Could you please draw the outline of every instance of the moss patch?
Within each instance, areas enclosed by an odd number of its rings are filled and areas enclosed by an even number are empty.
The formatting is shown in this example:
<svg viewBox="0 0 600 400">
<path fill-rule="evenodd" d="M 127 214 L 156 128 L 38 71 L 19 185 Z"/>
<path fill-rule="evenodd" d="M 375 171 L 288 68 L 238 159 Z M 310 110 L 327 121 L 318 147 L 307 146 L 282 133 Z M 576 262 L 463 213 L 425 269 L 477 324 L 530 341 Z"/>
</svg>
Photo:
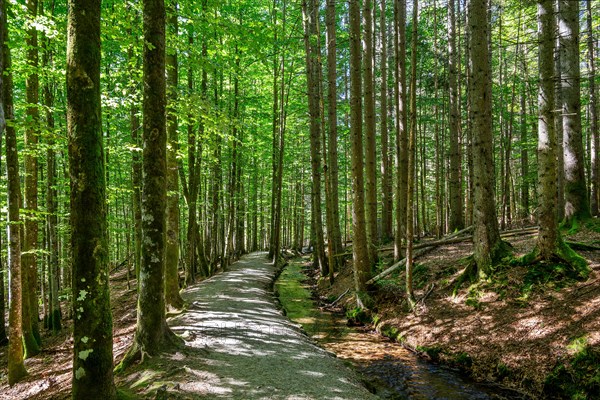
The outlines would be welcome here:
<svg viewBox="0 0 600 400">
<path fill-rule="evenodd" d="M 578 338 L 573 341 L 569 347 L 576 351 L 571 359 L 563 363 L 558 364 L 547 377 L 544 386 L 544 394 L 552 398 L 589 399 L 600 398 L 600 348 L 588 346 L 584 338 Z"/>
</svg>

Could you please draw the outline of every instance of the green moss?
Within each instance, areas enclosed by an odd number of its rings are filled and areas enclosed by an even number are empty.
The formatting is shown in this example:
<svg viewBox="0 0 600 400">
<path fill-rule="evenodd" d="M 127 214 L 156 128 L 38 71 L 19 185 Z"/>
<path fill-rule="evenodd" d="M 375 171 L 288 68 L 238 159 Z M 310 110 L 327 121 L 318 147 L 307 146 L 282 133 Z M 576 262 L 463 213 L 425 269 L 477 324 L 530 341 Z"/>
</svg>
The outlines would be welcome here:
<svg viewBox="0 0 600 400">
<path fill-rule="evenodd" d="M 433 345 L 435 346 L 417 346 L 416 349 L 421 352 L 425 353 L 431 360 L 435 362 L 439 362 L 443 349 L 439 346 Z"/>
<path fill-rule="evenodd" d="M 501 380 L 509 376 L 510 376 L 511 372 L 510 368 L 505 364 L 503 362 L 499 362 L 496 366 L 495 368 L 494 375 L 495 376 L 497 380 Z"/>
<path fill-rule="evenodd" d="M 568 347 L 576 352 L 570 360 L 564 362 L 557 365 L 547 377 L 544 386 L 544 395 L 555 398 L 586 399 L 600 398 L 600 348 L 588 346 L 585 338 L 576 338 Z"/>
<path fill-rule="evenodd" d="M 368 324 L 372 321 L 370 312 L 366 309 L 360 307 L 356 307 L 346 311 L 346 317 L 349 323 L 355 325 L 361 325 Z"/>
<path fill-rule="evenodd" d="M 450 355 L 448 359 L 448 363 L 452 366 L 466 373 L 470 371 L 473 363 L 473 361 L 471 357 L 468 353 L 464 352 L 461 352 Z"/>
<path fill-rule="evenodd" d="M 394 326 L 390 325 L 385 325 L 381 327 L 380 331 L 381 335 L 382 335 L 389 338 L 393 340 L 396 340 L 399 336 L 400 334 L 398 328 Z"/>
</svg>

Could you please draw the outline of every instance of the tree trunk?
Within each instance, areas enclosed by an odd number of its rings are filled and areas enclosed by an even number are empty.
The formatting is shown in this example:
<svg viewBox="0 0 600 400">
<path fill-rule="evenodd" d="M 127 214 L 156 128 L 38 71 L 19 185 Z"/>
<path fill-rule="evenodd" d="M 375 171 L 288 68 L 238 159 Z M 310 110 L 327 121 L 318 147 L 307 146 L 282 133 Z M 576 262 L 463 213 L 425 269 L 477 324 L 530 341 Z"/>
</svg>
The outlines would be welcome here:
<svg viewBox="0 0 600 400">
<path fill-rule="evenodd" d="M 377 220 L 377 187 L 376 164 L 376 141 L 375 132 L 376 128 L 375 113 L 375 99 L 373 65 L 373 29 L 372 4 L 371 0 L 365 0 L 363 5 L 364 7 L 363 15 L 364 19 L 364 51 L 363 64 L 364 94 L 363 92 L 364 104 L 365 148 L 365 191 L 367 236 L 369 259 L 371 264 L 375 264 L 377 256 L 376 247 L 379 243 L 378 237 Z"/>
<path fill-rule="evenodd" d="M 175 337 L 166 324 L 165 311 L 165 295 L 164 290 L 166 242 L 167 164 L 166 145 L 167 141 L 166 126 L 165 34 L 165 9 L 163 0 L 143 0 L 144 26 L 144 78 L 143 123 L 142 236 L 142 259 L 137 310 L 137 321 L 133 344 L 126 354 L 119 369 L 124 368 L 130 363 L 141 358 L 143 362 L 145 355 L 153 356 L 165 350 L 165 346 L 174 343 Z"/>
<path fill-rule="evenodd" d="M 320 103 L 321 84 L 317 78 L 322 75 L 318 72 L 321 67 L 318 58 L 318 48 L 317 44 L 318 24 L 318 6 L 316 0 L 310 0 L 310 4 L 303 0 L 303 14 L 305 34 L 304 38 L 306 54 L 308 95 L 310 122 L 310 129 L 312 184 L 312 209 L 315 245 L 314 263 L 320 270 L 322 276 L 329 276 L 327 260 L 325 256 L 321 204 L 321 139 L 322 119 Z"/>
<path fill-rule="evenodd" d="M 53 111 L 54 103 L 54 96 L 50 81 L 50 77 L 46 77 L 43 91 L 44 95 L 44 103 L 46 110 L 46 121 L 49 132 L 47 155 L 46 159 L 47 167 L 46 192 L 47 218 L 47 233 L 48 249 L 49 253 L 48 257 L 49 263 L 48 267 L 49 297 L 48 329 L 51 329 L 55 333 L 61 330 L 61 320 L 62 316 L 58 297 L 59 295 L 59 256 L 58 235 L 57 231 L 58 225 L 58 213 L 56 170 L 56 159 L 54 134 L 55 124 Z M 48 47 L 48 38 L 44 37 L 44 58 L 43 62 L 46 69 L 50 69 L 52 56 Z"/>
<path fill-rule="evenodd" d="M 20 180 L 16 133 L 14 124 L 13 87 L 10 51 L 8 43 L 7 4 L 5 0 L 0 0 L 0 43 L 2 51 L 1 57 L 0 92 L 2 96 L 2 106 L 0 112 L 0 129 L 5 131 L 6 139 L 7 189 L 8 217 L 8 260 L 10 300 L 9 305 L 9 344 L 7 356 L 8 360 L 8 385 L 13 385 L 27 375 L 23 360 L 24 356 L 22 308 L 23 300 L 23 283 L 22 279 L 23 271 L 21 261 L 20 214 Z"/>
<path fill-rule="evenodd" d="M 448 5 L 448 21 L 449 25 L 448 40 L 448 74 L 449 96 L 449 160 L 450 166 L 448 182 L 449 196 L 449 222 L 448 229 L 450 232 L 464 228 L 463 201 L 461 171 L 461 157 L 459 145 L 459 132 L 460 128 L 459 107 L 459 102 L 457 86 L 457 79 L 458 75 L 457 68 L 456 30 L 455 4 L 454 0 L 449 0 Z"/>
<path fill-rule="evenodd" d="M 39 80 L 37 72 L 38 66 L 38 43 L 37 30 L 34 26 L 28 30 L 26 42 L 27 46 L 27 63 L 32 72 L 26 77 L 26 100 L 28 104 L 26 112 L 28 120 L 25 131 L 25 146 L 28 151 L 24 158 L 25 177 L 24 208 L 25 215 L 24 222 L 24 239 L 22 248 L 23 278 L 24 285 L 23 300 L 23 337 L 25 348 L 25 358 L 32 357 L 40 352 L 41 339 L 39 331 L 39 316 L 37 290 L 37 259 L 36 252 L 38 245 L 38 225 L 36 216 L 38 208 L 38 198 L 37 194 L 38 186 L 38 173 L 37 150 L 39 138 L 39 111 L 38 107 L 39 93 Z M 27 0 L 28 17 L 33 21 L 37 16 L 38 0 Z"/>
<path fill-rule="evenodd" d="M 167 206 L 166 260 L 165 273 L 165 304 L 167 308 L 181 309 L 184 303 L 179 293 L 179 275 L 178 271 L 179 261 L 179 236 L 180 224 L 178 171 L 177 152 L 179 145 L 177 112 L 176 107 L 178 99 L 178 68 L 177 49 L 173 47 L 166 57 L 168 105 L 167 116 L 168 143 L 167 150 L 167 189 L 168 193 Z M 174 0 L 170 6 L 168 19 L 171 40 L 176 40 L 178 33 L 178 24 L 177 5 Z"/>
<path fill-rule="evenodd" d="M 581 221 L 591 217 L 587 192 L 581 121 L 579 35 L 579 1 L 559 0 L 560 7 L 559 16 L 559 42 L 561 82 L 562 86 L 562 110 L 564 165 L 564 189 L 565 195 L 564 224 L 569 227 L 575 227 Z"/>
<path fill-rule="evenodd" d="M 593 27 L 592 10 L 591 8 L 592 0 L 586 1 L 587 7 L 588 41 L 587 39 L 588 62 L 589 76 L 589 103 L 590 125 L 589 127 L 591 139 L 591 185 L 592 189 L 591 198 L 591 211 L 592 215 L 600 215 L 600 139 L 598 107 L 597 99 L 596 84 L 595 51 L 595 40 Z"/>
<path fill-rule="evenodd" d="M 106 203 L 105 165 L 102 136 L 100 85 L 100 0 L 84 1 L 71 0 L 69 4 L 67 66 L 67 123 L 69 138 L 70 177 L 71 185 L 71 223 L 72 277 L 74 327 L 73 332 L 73 399 L 92 398 L 116 399 L 116 391 L 113 381 L 112 321 L 110 305 Z"/>
<path fill-rule="evenodd" d="M 408 170 L 407 193 L 407 208 L 406 237 L 407 241 L 406 250 L 406 293 L 408 302 L 411 308 L 414 307 L 415 303 L 412 280 L 414 259 L 413 251 L 414 231 L 414 214 L 413 210 L 415 190 L 415 171 L 416 167 L 415 158 L 415 146 L 417 127 L 416 82 L 417 84 L 416 74 L 417 52 L 418 0 L 413 0 L 412 38 L 411 51 L 411 71 L 410 94 L 410 130 L 408 140 Z"/>
<path fill-rule="evenodd" d="M 492 274 L 492 266 L 505 254 L 507 250 L 500 237 L 496 213 L 494 189 L 494 173 L 492 139 L 492 130 L 491 85 L 492 81 L 488 39 L 490 33 L 487 10 L 487 0 L 471 0 L 468 10 L 470 44 L 469 48 L 471 69 L 471 75 L 469 83 L 469 93 L 471 100 L 471 115 L 473 134 L 472 150 L 473 154 L 473 170 L 474 200 L 473 204 L 474 232 L 473 242 L 474 246 L 474 260 L 477 266 L 480 280 Z"/>
<path fill-rule="evenodd" d="M 353 259 L 354 277 L 357 302 L 359 307 L 363 307 L 367 296 L 367 287 L 366 283 L 369 279 L 371 266 L 369 258 L 365 218 L 364 177 L 363 168 L 362 106 L 361 59 L 360 10 L 358 0 L 350 0 L 349 5 L 350 72 L 350 116 L 351 120 L 350 130 L 351 146 L 352 150 L 351 155 L 352 168 L 351 172 L 353 199 L 352 216 L 353 238 L 352 248 L 353 252 Z"/>
<path fill-rule="evenodd" d="M 394 45 L 395 53 L 395 77 L 396 81 L 395 88 L 396 118 L 396 148 L 395 169 L 397 173 L 395 185 L 396 205 L 395 215 L 396 219 L 394 258 L 396 260 L 402 259 L 402 239 L 405 235 L 406 230 L 405 225 L 407 209 L 406 204 L 407 197 L 406 190 L 408 176 L 407 131 L 406 88 L 406 67 L 405 63 L 406 55 L 406 0 L 396 0 L 394 11 L 395 18 L 394 22 L 395 32 L 395 41 Z"/>
<path fill-rule="evenodd" d="M 382 229 L 382 242 L 388 242 L 393 238 L 392 227 L 393 198 L 392 183 L 392 171 L 390 163 L 389 146 L 388 117 L 388 65 L 387 49 L 388 45 L 386 19 L 386 0 L 380 0 L 380 29 L 381 51 L 381 78 L 380 103 L 380 110 L 381 120 L 380 124 L 381 136 L 381 177 L 382 199 L 382 215 L 381 219 Z"/>
<path fill-rule="evenodd" d="M 337 49 L 336 26 L 336 0 L 328 0 L 326 11 L 327 47 L 328 106 L 328 127 L 327 172 L 329 179 L 331 202 L 331 219 L 332 225 L 328 234 L 328 238 L 332 243 L 334 264 L 329 267 L 334 271 L 339 270 L 342 260 L 339 256 L 343 251 L 340 227 L 339 202 L 339 171 L 338 162 L 337 99 L 337 61 L 336 57 Z"/>
</svg>

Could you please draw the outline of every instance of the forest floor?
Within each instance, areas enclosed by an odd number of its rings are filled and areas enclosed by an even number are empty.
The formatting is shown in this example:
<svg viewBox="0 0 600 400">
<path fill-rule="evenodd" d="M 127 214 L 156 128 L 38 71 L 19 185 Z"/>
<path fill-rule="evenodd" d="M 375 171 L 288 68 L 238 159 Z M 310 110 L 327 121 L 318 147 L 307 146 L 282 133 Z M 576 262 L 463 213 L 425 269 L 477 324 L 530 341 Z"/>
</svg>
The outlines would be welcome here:
<svg viewBox="0 0 600 400">
<path fill-rule="evenodd" d="M 472 242 L 468 241 L 440 246 L 420 257 L 416 261 L 414 276 L 416 298 L 420 300 L 414 312 L 409 311 L 405 298 L 403 269 L 379 281 L 372 293 L 373 300 L 372 313 L 363 319 L 380 332 L 396 340 L 409 349 L 430 360 L 459 369 L 479 381 L 496 382 L 537 399 L 551 394 L 560 398 L 574 396 L 579 390 L 600 395 L 599 351 L 600 346 L 600 250 L 578 251 L 587 261 L 592 271 L 588 279 L 583 282 L 556 279 L 557 271 L 510 265 L 497 272 L 491 282 L 480 284 L 464 284 L 454 293 L 457 281 L 465 265 L 465 258 L 472 253 Z M 349 259 L 331 288 L 324 279 L 319 281 L 317 293 L 323 305 L 331 303 L 349 289 L 348 294 L 335 305 L 349 314 L 356 313 L 354 300 L 351 294 L 354 286 L 351 263 Z M 600 246 L 599 222 L 595 221 L 593 229 L 584 228 L 574 235 L 565 235 L 566 240 Z M 521 256 L 532 250 L 535 244 L 535 233 L 507 238 L 514 248 L 515 256 Z M 392 255 L 389 251 L 382 254 L 381 270 L 390 264 Z"/>
<path fill-rule="evenodd" d="M 169 318 L 170 328 L 185 340 L 185 345 L 176 351 L 152 358 L 142 365 L 134 366 L 116 378 L 117 387 L 133 398 L 172 399 L 217 398 L 252 399 L 375 399 L 361 384 L 358 376 L 341 361 L 313 343 L 299 328 L 282 314 L 272 293 L 272 283 L 277 271 L 273 265 L 266 263 L 264 252 L 245 256 L 222 273 L 189 288 L 182 294 L 188 305 L 187 311 Z M 1 378 L 0 383 L 0 399 L 61 399 L 70 397 L 71 359 L 72 342 L 65 328 L 63 334 L 44 338 L 44 349 L 41 354 L 25 361 L 30 374 L 24 381 L 9 388 L 6 383 L 6 347 L 0 349 Z M 133 291 L 127 290 L 123 273 L 112 278 L 115 360 L 120 360 L 124 352 L 131 343 L 136 319 L 135 296 Z"/>
</svg>

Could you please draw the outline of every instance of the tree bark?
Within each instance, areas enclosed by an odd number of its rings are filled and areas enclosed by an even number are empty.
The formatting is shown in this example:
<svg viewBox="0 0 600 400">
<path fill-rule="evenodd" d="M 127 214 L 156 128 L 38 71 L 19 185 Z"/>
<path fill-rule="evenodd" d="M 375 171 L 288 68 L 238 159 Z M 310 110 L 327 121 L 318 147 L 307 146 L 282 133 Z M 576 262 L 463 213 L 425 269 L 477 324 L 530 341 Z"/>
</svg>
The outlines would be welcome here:
<svg viewBox="0 0 600 400">
<path fill-rule="evenodd" d="M 143 150 L 142 206 L 142 258 L 137 309 L 137 323 L 132 346 L 125 355 L 118 370 L 125 368 L 132 362 L 139 359 L 143 362 L 146 355 L 153 356 L 164 350 L 165 346 L 175 343 L 175 336 L 167 325 L 165 315 L 165 295 L 164 291 L 166 239 L 166 205 L 167 201 L 166 106 L 165 55 L 165 9 L 163 0 L 143 0 L 144 50 Z"/>
<path fill-rule="evenodd" d="M 167 116 L 168 143 L 167 150 L 167 216 L 165 281 L 165 297 L 166 307 L 174 309 L 182 309 L 184 302 L 179 293 L 179 235 L 180 227 L 179 194 L 177 151 L 179 146 L 177 109 L 178 95 L 178 64 L 177 49 L 174 44 L 166 56 L 168 105 Z M 175 41 L 178 35 L 178 23 L 177 2 L 173 0 L 169 8 L 168 24 L 170 33 L 170 40 Z"/>
<path fill-rule="evenodd" d="M 314 263 L 320 270 L 322 276 L 329 276 L 329 267 L 325 256 L 321 204 L 321 139 L 322 119 L 321 108 L 319 104 L 322 84 L 318 79 L 320 75 L 318 69 L 321 67 L 318 60 L 317 34 L 318 30 L 318 7 L 316 0 L 310 0 L 309 4 L 303 0 L 303 11 L 305 35 L 304 41 L 305 45 L 307 69 L 308 101 L 309 105 L 312 183 L 312 209 L 315 245 Z"/>
<path fill-rule="evenodd" d="M 473 169 L 474 199 L 473 203 L 474 235 L 473 239 L 474 251 L 474 260 L 477 266 L 479 278 L 483 279 L 492 273 L 492 267 L 506 252 L 506 248 L 500 237 L 496 213 L 494 189 L 494 172 L 492 143 L 491 70 L 488 41 L 490 32 L 488 18 L 486 0 L 471 0 L 468 9 L 468 22 L 470 40 L 469 53 L 471 75 L 469 83 L 469 94 L 471 101 L 471 115 L 473 134 L 472 150 L 473 154 Z"/>
<path fill-rule="evenodd" d="M 402 240 L 406 233 L 405 225 L 407 209 L 406 204 L 407 195 L 406 190 L 408 176 L 407 131 L 406 88 L 406 66 L 404 61 L 406 58 L 406 0 L 395 0 L 394 16 L 395 38 L 394 48 L 395 50 L 395 77 L 396 81 L 395 88 L 396 118 L 396 148 L 395 169 L 397 173 L 395 184 L 396 206 L 395 212 L 396 224 L 394 243 L 395 244 L 394 255 L 394 260 L 400 260 L 402 253 Z"/>
<path fill-rule="evenodd" d="M 560 7 L 559 16 L 559 42 L 562 102 L 563 145 L 564 157 L 564 185 L 565 199 L 564 220 L 565 226 L 574 227 L 581 221 L 591 217 L 587 191 L 581 122 L 580 78 L 579 35 L 579 1 L 559 0 Z"/>
<path fill-rule="evenodd" d="M 592 1 L 588 0 L 586 4 L 588 31 L 587 48 L 588 54 L 589 84 L 589 105 L 590 125 L 589 127 L 591 139 L 591 185 L 592 189 L 591 198 L 591 211 L 592 215 L 600 215 L 600 147 L 599 114 L 597 99 L 596 77 L 595 56 L 595 40 L 593 26 L 592 11 L 591 7 Z"/>
<path fill-rule="evenodd" d="M 39 316 L 37 290 L 37 260 L 36 251 L 38 247 L 38 225 L 37 221 L 38 201 L 38 171 L 37 150 L 39 138 L 39 114 L 38 103 L 39 99 L 38 54 L 38 39 L 36 27 L 31 27 L 27 33 L 27 64 L 31 71 L 26 79 L 26 100 L 28 104 L 26 111 L 28 122 L 25 131 L 25 145 L 27 152 L 24 158 L 25 179 L 24 204 L 24 238 L 22 246 L 23 280 L 24 284 L 23 301 L 23 337 L 25 349 L 25 359 L 40 353 L 41 339 L 39 328 Z M 27 0 L 28 17 L 33 21 L 37 16 L 38 0 Z"/>
<path fill-rule="evenodd" d="M 24 358 L 22 309 L 23 303 L 23 285 L 22 276 L 20 226 L 20 198 L 21 194 L 16 133 L 14 125 L 13 88 L 11 58 L 8 42 L 7 5 L 6 0 L 0 0 L 0 44 L 2 51 L 1 58 L 0 78 L 2 101 L 2 106 L 0 112 L 0 129 L 4 129 L 6 142 L 7 186 L 8 220 L 8 259 L 10 300 L 9 305 L 9 344 L 7 356 L 8 360 L 8 385 L 13 385 L 27 375 L 23 360 Z"/>
<path fill-rule="evenodd" d="M 460 128 L 459 103 L 457 84 L 457 77 L 458 75 L 457 68 L 456 33 L 455 0 L 449 0 L 448 5 L 448 21 L 449 25 L 448 40 L 448 74 L 449 96 L 449 160 L 450 166 L 448 182 L 449 196 L 449 220 L 448 229 L 450 232 L 462 229 L 464 226 L 461 163 L 461 157 L 459 145 L 459 132 Z"/>
<path fill-rule="evenodd" d="M 360 8 L 358 0 L 349 0 L 349 7 L 350 69 L 350 121 L 351 157 L 352 167 L 351 172 L 353 200 L 352 215 L 353 241 L 352 247 L 353 251 L 353 268 L 357 303 L 359 307 L 364 307 L 367 295 L 367 287 L 366 283 L 369 279 L 371 266 L 369 258 L 365 217 L 365 209 L 363 161 L 362 108 L 361 45 Z"/>
<path fill-rule="evenodd" d="M 70 178 L 71 184 L 71 222 L 72 278 L 74 327 L 73 332 L 73 399 L 92 398 L 116 399 L 116 391 L 113 381 L 112 319 L 110 305 L 108 258 L 109 251 L 107 238 L 105 164 L 102 136 L 100 85 L 100 0 L 83 1 L 69 0 L 67 68 L 67 123 L 69 139 Z"/>
<path fill-rule="evenodd" d="M 388 59 L 387 55 L 388 45 L 386 18 L 386 0 L 380 0 L 380 29 L 381 51 L 381 75 L 380 110 L 381 120 L 380 124 L 381 140 L 381 177 L 382 199 L 382 215 L 381 219 L 382 229 L 382 242 L 388 242 L 393 239 L 392 226 L 393 198 L 392 181 L 392 172 L 389 151 L 388 112 Z"/>
<path fill-rule="evenodd" d="M 343 252 L 340 225 L 339 198 L 339 168 L 338 163 L 337 96 L 337 65 L 336 8 L 336 0 L 328 0 L 326 11 L 327 47 L 327 69 L 328 91 L 328 116 L 327 120 L 328 124 L 327 168 L 326 172 L 329 178 L 330 193 L 331 199 L 331 221 L 332 225 L 328 234 L 328 239 L 332 242 L 333 255 L 331 259 L 335 262 L 329 267 L 334 271 L 338 270 L 341 266 L 341 257 L 338 256 Z"/>
<path fill-rule="evenodd" d="M 377 256 L 376 247 L 379 243 L 378 237 L 377 220 L 377 186 L 376 163 L 376 141 L 375 132 L 376 128 L 375 113 L 375 99 L 374 84 L 373 61 L 373 12 L 371 0 L 365 0 L 363 5 L 364 7 L 363 15 L 364 19 L 364 48 L 363 67 L 364 91 L 363 95 L 364 101 L 365 153 L 365 192 L 367 235 L 369 259 L 371 264 L 375 264 Z"/>
</svg>

